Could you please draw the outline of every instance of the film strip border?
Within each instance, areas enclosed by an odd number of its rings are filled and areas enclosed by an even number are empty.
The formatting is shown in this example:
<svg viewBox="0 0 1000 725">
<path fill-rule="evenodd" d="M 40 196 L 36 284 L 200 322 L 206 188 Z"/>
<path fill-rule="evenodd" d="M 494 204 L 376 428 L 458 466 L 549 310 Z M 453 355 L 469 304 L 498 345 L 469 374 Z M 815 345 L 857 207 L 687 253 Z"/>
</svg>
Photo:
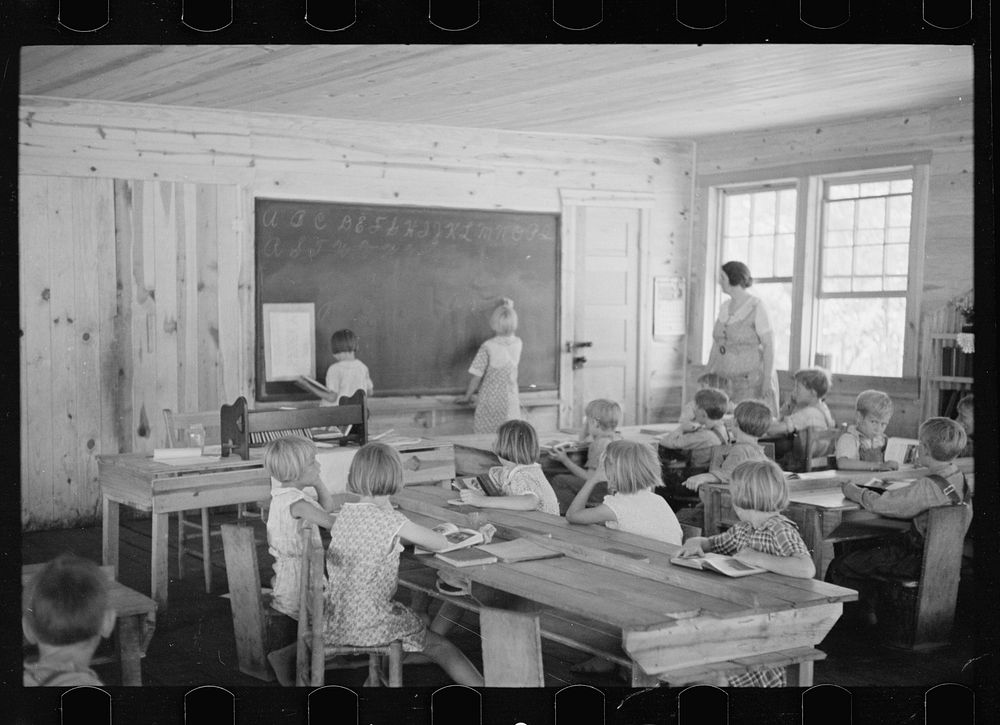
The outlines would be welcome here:
<svg viewBox="0 0 1000 725">
<path fill-rule="evenodd" d="M 245 723 L 295 723 L 350 725 L 373 723 L 452 725 L 659 725 L 666 722 L 681 725 L 721 725 L 750 722 L 853 725 L 868 722 L 893 723 L 913 722 L 928 725 L 961 725 L 974 723 L 975 698 L 972 690 L 960 684 L 942 684 L 926 690 L 893 690 L 893 701 L 888 707 L 877 689 L 853 693 L 836 685 L 822 685 L 803 690 L 786 689 L 765 708 L 761 708 L 758 693 L 699 685 L 680 690 L 663 687 L 637 691 L 603 691 L 585 684 L 550 690 L 475 689 L 451 685 L 434 691 L 367 689 L 360 692 L 335 685 L 312 690 L 283 691 L 282 697 L 262 698 L 257 690 L 249 700 L 240 692 L 209 685 L 181 693 L 170 690 L 139 688 L 118 691 L 113 703 L 111 694 L 98 688 L 82 687 L 60 692 L 57 688 L 42 688 L 31 693 L 35 702 L 33 722 L 42 723 L 40 716 L 47 712 L 64 725 L 119 725 L 150 722 L 144 714 L 154 709 L 161 715 L 157 722 L 177 722 L 186 725 L 241 725 Z"/>
<path fill-rule="evenodd" d="M 212 33 L 252 23 L 259 18 L 256 9 L 236 0 L 182 0 L 178 13 L 176 7 L 147 7 L 146 20 L 153 19 L 156 9 L 164 11 L 157 21 L 168 23 L 174 21 L 193 31 Z M 306 28 L 329 33 L 343 32 L 356 27 L 361 19 L 383 13 L 389 3 L 364 0 L 300 0 L 280 3 L 289 22 L 296 18 Z M 513 3 L 522 7 L 522 20 L 531 23 L 550 23 L 566 30 L 583 31 L 596 29 L 632 3 L 600 0 L 539 0 L 532 3 Z M 728 23 L 742 23 L 750 15 L 759 15 L 770 3 L 729 2 L 725 0 L 668 0 L 658 3 L 646 3 L 660 15 L 668 14 L 679 28 L 707 31 L 720 28 Z M 425 2 L 425 22 L 437 29 L 456 32 L 471 31 L 481 24 L 507 20 L 506 14 L 494 12 L 499 3 L 482 0 L 419 0 L 398 8 L 399 14 L 408 15 Z M 790 20 L 794 19 L 805 29 L 824 30 L 847 29 L 877 3 L 846 0 L 797 0 L 797 3 L 773 3 Z M 948 30 L 964 27 L 973 21 L 973 0 L 920 0 L 912 3 L 895 3 L 895 9 L 900 15 L 908 11 L 929 28 Z M 67 30 L 77 33 L 93 33 L 114 25 L 116 13 L 110 0 L 59 0 L 56 22 Z"/>
</svg>

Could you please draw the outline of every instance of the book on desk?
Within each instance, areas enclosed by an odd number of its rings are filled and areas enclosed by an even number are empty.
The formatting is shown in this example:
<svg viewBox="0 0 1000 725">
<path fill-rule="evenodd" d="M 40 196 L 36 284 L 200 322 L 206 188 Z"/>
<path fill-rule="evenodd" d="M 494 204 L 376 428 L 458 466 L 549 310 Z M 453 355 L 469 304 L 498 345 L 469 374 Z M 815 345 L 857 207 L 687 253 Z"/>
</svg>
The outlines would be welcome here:
<svg viewBox="0 0 1000 725">
<path fill-rule="evenodd" d="M 731 577 L 741 577 L 761 573 L 766 573 L 766 569 L 746 564 L 734 558 L 710 552 L 701 555 L 685 557 L 677 556 L 670 559 L 671 564 L 705 571 L 709 571 Z"/>
</svg>

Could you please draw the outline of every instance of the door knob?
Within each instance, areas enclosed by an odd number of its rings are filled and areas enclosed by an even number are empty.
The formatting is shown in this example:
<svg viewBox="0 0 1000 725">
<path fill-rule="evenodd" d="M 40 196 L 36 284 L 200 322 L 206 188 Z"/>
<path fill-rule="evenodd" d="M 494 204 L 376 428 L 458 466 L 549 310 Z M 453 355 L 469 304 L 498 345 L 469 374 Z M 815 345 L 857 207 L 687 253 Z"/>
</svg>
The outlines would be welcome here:
<svg viewBox="0 0 1000 725">
<path fill-rule="evenodd" d="M 590 347 L 594 344 L 590 341 L 586 341 L 582 342 L 566 342 L 566 351 L 571 353 L 576 351 L 577 349 Z"/>
<path fill-rule="evenodd" d="M 572 361 L 572 365 L 573 369 L 581 369 L 587 361 L 587 358 L 583 356 L 575 356 Z"/>
</svg>

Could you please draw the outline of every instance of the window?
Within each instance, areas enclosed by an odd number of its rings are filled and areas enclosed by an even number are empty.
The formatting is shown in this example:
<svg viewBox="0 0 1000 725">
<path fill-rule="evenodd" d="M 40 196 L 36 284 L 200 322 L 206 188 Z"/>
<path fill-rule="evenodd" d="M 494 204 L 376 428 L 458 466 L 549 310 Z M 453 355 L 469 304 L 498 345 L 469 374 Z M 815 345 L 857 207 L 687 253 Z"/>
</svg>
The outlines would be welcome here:
<svg viewBox="0 0 1000 725">
<path fill-rule="evenodd" d="M 916 213 L 924 170 L 919 164 L 887 169 L 800 175 L 759 182 L 711 185 L 715 200 L 714 243 L 708 257 L 719 265 L 732 259 L 746 263 L 754 277 L 753 292 L 764 301 L 774 331 L 775 363 L 779 369 L 793 369 L 815 363 L 823 364 L 833 372 L 851 375 L 891 377 L 915 375 L 916 360 L 914 335 L 918 284 L 912 283 L 918 265 Z M 715 312 L 721 302 L 721 291 L 716 290 Z"/>
</svg>

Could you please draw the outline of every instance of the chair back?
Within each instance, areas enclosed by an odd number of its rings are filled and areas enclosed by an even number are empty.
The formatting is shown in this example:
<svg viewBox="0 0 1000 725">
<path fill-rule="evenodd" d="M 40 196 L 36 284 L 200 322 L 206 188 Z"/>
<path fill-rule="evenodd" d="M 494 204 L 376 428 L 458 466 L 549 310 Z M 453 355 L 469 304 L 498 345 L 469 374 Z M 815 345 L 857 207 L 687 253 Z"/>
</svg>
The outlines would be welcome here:
<svg viewBox="0 0 1000 725">
<path fill-rule="evenodd" d="M 170 448 L 185 447 L 189 429 L 195 425 L 201 425 L 205 431 L 205 445 L 218 445 L 221 440 L 220 432 L 221 426 L 219 410 L 177 413 L 168 408 L 162 410 L 165 424 L 165 438 L 166 446 Z"/>
<path fill-rule="evenodd" d="M 222 524 L 221 528 L 231 609 L 233 618 L 239 671 L 266 681 L 273 680 L 274 676 L 266 660 L 267 638 L 267 614 L 261 595 L 261 584 L 254 529 L 247 525 Z"/>
<path fill-rule="evenodd" d="M 932 643 L 949 641 L 954 620 L 954 615 L 960 577 L 964 541 L 972 514 L 972 508 L 967 505 L 949 505 L 930 509 L 924 539 L 922 567 L 918 588 L 917 619 L 914 641 L 918 643 Z"/>
<path fill-rule="evenodd" d="M 840 428 L 823 429 L 811 427 L 796 433 L 793 440 L 793 455 L 799 470 L 807 472 L 837 467 L 835 460 L 831 460 L 835 447 L 836 442 L 842 432 Z"/>
<path fill-rule="evenodd" d="M 324 616 L 324 552 L 318 528 L 314 523 L 303 520 L 299 528 L 302 543 L 298 629 L 296 659 L 296 686 L 323 686 L 325 677 Z"/>
</svg>

